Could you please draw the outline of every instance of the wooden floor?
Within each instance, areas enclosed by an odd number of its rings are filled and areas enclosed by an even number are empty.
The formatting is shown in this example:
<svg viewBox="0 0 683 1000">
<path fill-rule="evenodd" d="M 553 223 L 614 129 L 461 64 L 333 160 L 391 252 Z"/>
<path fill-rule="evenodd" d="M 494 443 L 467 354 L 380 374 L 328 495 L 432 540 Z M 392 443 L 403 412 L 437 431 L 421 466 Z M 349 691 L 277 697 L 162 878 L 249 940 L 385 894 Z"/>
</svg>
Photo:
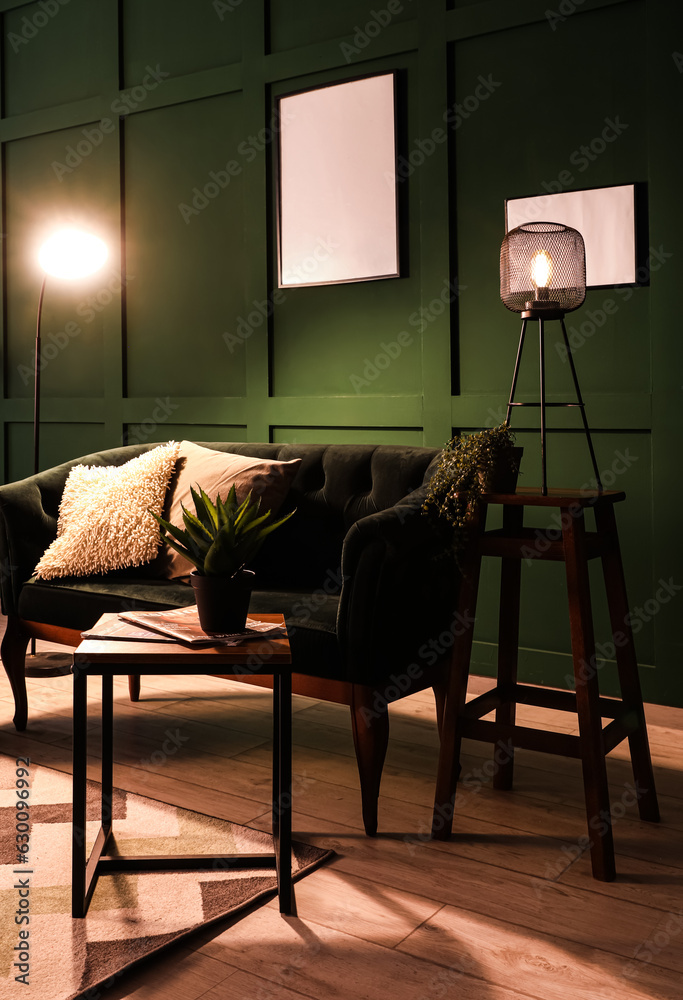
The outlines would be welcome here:
<svg viewBox="0 0 683 1000">
<path fill-rule="evenodd" d="M 295 834 L 301 839 L 337 851 L 335 860 L 297 884 L 298 918 L 281 918 L 274 901 L 222 931 L 211 929 L 164 958 L 147 962 L 106 992 L 107 1000 L 295 1000 L 299 997 L 398 1000 L 629 1000 L 683 996 L 683 710 L 649 707 L 648 719 L 663 820 L 659 826 L 640 823 L 629 787 L 632 779 L 625 750 L 617 748 L 609 763 L 619 878 L 609 885 L 594 881 L 579 839 L 586 834 L 579 763 L 519 751 L 514 792 L 493 792 L 484 745 L 467 744 L 452 841 L 444 843 L 426 840 L 435 775 L 437 738 L 431 691 L 396 703 L 392 712 L 392 737 L 382 788 L 379 837 L 369 840 L 362 832 L 357 776 L 347 708 L 297 697 L 294 705 Z M 125 680 L 117 678 L 117 784 L 135 792 L 259 828 L 268 829 L 270 694 L 248 685 L 213 678 L 143 677 L 141 702 L 130 704 Z M 17 735 L 11 723 L 12 702 L 4 675 L 0 684 L 0 749 L 64 771 L 70 771 L 70 677 L 29 679 L 29 730 Z M 522 718 L 575 731 L 574 718 L 527 707 Z M 181 737 L 178 751 L 162 763 L 150 763 L 170 729 Z M 486 682 L 473 678 L 472 691 L 485 689 Z"/>
</svg>

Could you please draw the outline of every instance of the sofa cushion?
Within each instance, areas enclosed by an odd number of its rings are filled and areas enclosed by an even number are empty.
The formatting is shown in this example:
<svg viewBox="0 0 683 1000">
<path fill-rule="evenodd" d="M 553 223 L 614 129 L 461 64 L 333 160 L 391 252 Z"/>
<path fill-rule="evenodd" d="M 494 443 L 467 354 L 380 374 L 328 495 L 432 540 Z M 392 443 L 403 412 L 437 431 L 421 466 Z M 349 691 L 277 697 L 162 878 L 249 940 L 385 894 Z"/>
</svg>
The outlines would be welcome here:
<svg viewBox="0 0 683 1000">
<path fill-rule="evenodd" d="M 201 487 L 213 501 L 218 494 L 225 500 L 232 485 L 235 485 L 238 502 L 242 502 L 251 490 L 253 500 L 261 498 L 261 513 L 271 511 L 274 515 L 279 510 L 301 463 L 300 458 L 283 462 L 231 454 L 207 448 L 189 441 L 182 441 L 175 470 L 164 509 L 164 517 L 177 527 L 183 527 L 182 506 L 194 513 L 195 509 L 190 489 Z M 172 580 L 187 576 L 194 568 L 190 562 L 169 546 L 165 546 L 157 563 L 162 575 Z"/>
<path fill-rule="evenodd" d="M 159 610 L 163 608 L 185 606 L 195 602 L 193 589 L 187 584 L 165 580 L 154 580 L 122 575 L 113 580 L 107 576 L 75 577 L 51 581 L 44 581 L 34 577 L 23 586 L 19 600 L 18 613 L 21 618 L 81 631 L 91 627 L 103 613 L 127 610 Z"/>
<path fill-rule="evenodd" d="M 161 542 L 160 527 L 148 511 L 161 512 L 179 449 L 178 442 L 169 442 L 135 458 L 121 466 L 95 466 L 77 465 L 69 472 L 60 504 L 56 538 L 43 554 L 36 567 L 36 574 L 44 580 L 106 572 L 126 567 L 139 566 L 153 559 Z"/>
</svg>

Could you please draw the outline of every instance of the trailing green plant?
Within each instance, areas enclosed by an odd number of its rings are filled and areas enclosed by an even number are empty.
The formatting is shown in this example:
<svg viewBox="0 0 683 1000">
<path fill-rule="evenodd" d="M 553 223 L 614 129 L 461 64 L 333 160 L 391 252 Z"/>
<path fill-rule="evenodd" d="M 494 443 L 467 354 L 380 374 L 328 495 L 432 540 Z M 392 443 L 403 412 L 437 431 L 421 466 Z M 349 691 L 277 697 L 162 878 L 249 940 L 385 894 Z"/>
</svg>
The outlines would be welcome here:
<svg viewBox="0 0 683 1000">
<path fill-rule="evenodd" d="M 238 505 L 234 483 L 224 503 L 218 494 L 214 503 L 200 487 L 199 493 L 191 489 L 196 514 L 193 514 L 182 505 L 182 514 L 185 527 L 181 529 L 150 511 L 164 530 L 163 541 L 190 561 L 199 575 L 214 577 L 232 577 L 256 556 L 267 537 L 293 515 L 295 510 L 275 521 L 270 521 L 270 511 L 260 516 L 260 498 L 252 502 L 251 493 Z"/>
<path fill-rule="evenodd" d="M 452 543 L 457 555 L 466 545 L 468 526 L 477 509 L 482 494 L 490 489 L 493 476 L 502 469 L 515 469 L 513 454 L 514 436 L 506 422 L 498 426 L 469 435 L 454 436 L 444 447 L 437 470 L 430 481 L 428 494 L 423 505 L 423 512 L 437 516 L 442 524 L 452 530 Z"/>
</svg>

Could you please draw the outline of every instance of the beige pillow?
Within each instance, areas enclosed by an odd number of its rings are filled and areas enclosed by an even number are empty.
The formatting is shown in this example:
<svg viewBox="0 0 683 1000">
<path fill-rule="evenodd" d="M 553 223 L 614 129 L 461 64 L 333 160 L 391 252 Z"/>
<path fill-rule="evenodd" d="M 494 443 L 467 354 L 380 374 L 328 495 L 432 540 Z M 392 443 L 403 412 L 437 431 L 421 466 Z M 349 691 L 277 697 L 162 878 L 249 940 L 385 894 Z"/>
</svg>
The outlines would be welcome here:
<svg viewBox="0 0 683 1000">
<path fill-rule="evenodd" d="M 285 462 L 239 455 L 206 448 L 189 441 L 181 441 L 177 465 L 165 506 L 164 517 L 178 527 L 183 527 L 181 503 L 193 513 L 195 509 L 191 494 L 191 488 L 201 487 L 213 501 L 218 493 L 224 501 L 232 484 L 235 484 L 237 498 L 240 503 L 251 490 L 253 499 L 261 497 L 261 513 L 270 511 L 274 514 L 279 510 L 301 463 L 301 458 Z M 166 545 L 162 560 L 161 574 L 171 579 L 189 575 L 195 568 L 190 562 Z"/>
<path fill-rule="evenodd" d="M 37 577 L 44 579 L 105 573 L 112 570 L 141 565 L 154 557 L 161 542 L 161 529 L 147 508 L 161 514 L 180 446 L 178 442 L 171 442 L 151 450 L 120 466 L 75 466 L 69 474 L 59 508 L 57 537 L 44 553 L 36 568 Z"/>
</svg>

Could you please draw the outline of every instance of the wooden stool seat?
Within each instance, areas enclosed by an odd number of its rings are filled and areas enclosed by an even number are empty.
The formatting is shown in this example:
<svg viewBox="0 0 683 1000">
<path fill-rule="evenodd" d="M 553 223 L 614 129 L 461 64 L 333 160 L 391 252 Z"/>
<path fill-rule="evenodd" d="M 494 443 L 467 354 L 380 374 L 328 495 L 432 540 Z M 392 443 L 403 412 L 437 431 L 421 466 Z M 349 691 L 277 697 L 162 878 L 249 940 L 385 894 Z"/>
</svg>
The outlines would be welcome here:
<svg viewBox="0 0 683 1000">
<path fill-rule="evenodd" d="M 493 776 L 494 788 L 504 790 L 512 788 L 515 747 L 581 759 L 593 876 L 606 882 L 615 878 L 614 852 L 605 756 L 622 741 L 628 738 L 640 819 L 657 822 L 659 815 L 613 503 L 626 499 L 623 492 L 550 491 L 545 497 L 538 489 L 512 494 L 485 494 L 474 522 L 464 562 L 458 611 L 461 621 L 474 622 L 481 562 L 484 555 L 501 557 L 501 572 L 497 685 L 467 704 L 466 698 L 473 633 L 473 624 L 456 636 L 444 714 L 432 829 L 434 839 L 448 839 L 452 826 L 462 737 L 505 746 Z M 521 560 L 564 560 L 566 569 L 575 691 L 559 691 L 517 682 Z M 602 562 L 621 693 L 621 698 L 602 698 L 599 693 L 587 560 L 599 557 Z M 577 712 L 579 736 L 516 725 L 516 705 L 522 703 L 559 711 Z M 523 525 L 525 507 L 557 508 L 560 516 L 558 529 L 534 529 Z M 503 506 L 503 528 L 489 531 L 485 529 L 487 510 L 492 503 Z M 595 511 L 596 532 L 586 532 L 584 512 L 588 507 Z M 495 710 L 495 722 L 482 718 Z"/>
</svg>

